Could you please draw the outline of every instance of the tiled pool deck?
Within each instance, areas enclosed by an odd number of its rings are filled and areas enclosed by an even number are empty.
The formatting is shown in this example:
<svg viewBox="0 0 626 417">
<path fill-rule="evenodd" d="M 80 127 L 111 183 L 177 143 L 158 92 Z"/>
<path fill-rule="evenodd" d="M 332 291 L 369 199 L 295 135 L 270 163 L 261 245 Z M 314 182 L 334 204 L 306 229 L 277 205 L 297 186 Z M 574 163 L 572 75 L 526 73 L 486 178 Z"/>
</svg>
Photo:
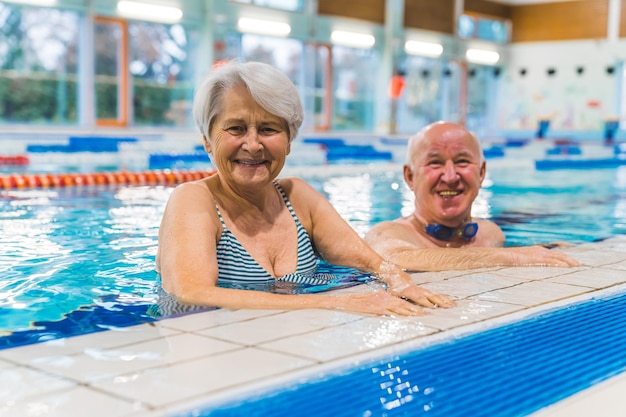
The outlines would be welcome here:
<svg viewBox="0 0 626 417">
<path fill-rule="evenodd" d="M 410 318 L 385 318 L 322 310 L 278 311 L 214 310 L 142 325 L 9 349 L 0 350 L 0 416 L 119 417 L 148 417 L 165 416 L 199 407 L 211 401 L 302 378 L 349 364 L 357 364 L 370 358 L 484 330 L 493 326 L 517 320 L 540 311 L 607 293 L 626 291 L 626 236 L 563 249 L 586 265 L 575 268 L 516 267 L 414 274 L 414 280 L 424 287 L 451 295 L 458 301 L 458 307 L 451 309 L 430 310 L 430 315 Z M 533 417 L 626 416 L 626 374 L 622 374 L 536 413 Z M 341 291 L 364 291 L 366 287 L 360 286 Z"/>
</svg>

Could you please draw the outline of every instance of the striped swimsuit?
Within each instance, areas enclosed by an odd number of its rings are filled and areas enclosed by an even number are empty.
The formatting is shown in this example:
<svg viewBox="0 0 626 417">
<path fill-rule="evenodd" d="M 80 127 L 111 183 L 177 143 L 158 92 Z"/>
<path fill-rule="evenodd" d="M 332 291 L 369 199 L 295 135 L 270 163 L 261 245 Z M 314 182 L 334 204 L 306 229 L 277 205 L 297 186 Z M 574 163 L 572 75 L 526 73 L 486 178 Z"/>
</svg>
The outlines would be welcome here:
<svg viewBox="0 0 626 417">
<path fill-rule="evenodd" d="M 287 196 L 278 183 L 274 181 L 274 185 L 279 192 L 297 226 L 298 244 L 298 257 L 296 271 L 276 279 L 271 275 L 253 259 L 225 224 L 218 205 L 216 203 L 216 208 L 222 227 L 221 237 L 217 245 L 217 260 L 219 273 L 218 278 L 218 284 L 241 284 L 274 282 L 276 280 L 295 283 L 313 285 L 321 285 L 326 284 L 335 277 L 331 274 L 316 274 L 319 260 L 314 251 L 309 235 L 298 219 Z"/>
</svg>

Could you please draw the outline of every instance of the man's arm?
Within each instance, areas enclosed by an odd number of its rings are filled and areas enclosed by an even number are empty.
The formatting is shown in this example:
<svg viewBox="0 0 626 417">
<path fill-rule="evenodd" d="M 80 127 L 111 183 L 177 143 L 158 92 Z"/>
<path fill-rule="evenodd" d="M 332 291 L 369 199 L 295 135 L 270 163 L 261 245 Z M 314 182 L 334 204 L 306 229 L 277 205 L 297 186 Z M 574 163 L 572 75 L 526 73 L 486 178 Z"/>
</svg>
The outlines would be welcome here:
<svg viewBox="0 0 626 417">
<path fill-rule="evenodd" d="M 459 248 L 429 247 L 416 233 L 400 223 L 392 222 L 382 222 L 373 227 L 365 236 L 366 242 L 386 259 L 410 271 L 438 271 L 471 269 L 495 266 L 546 266 L 567 267 L 581 265 L 578 261 L 561 252 L 540 246 L 510 247 L 467 247 Z"/>
</svg>

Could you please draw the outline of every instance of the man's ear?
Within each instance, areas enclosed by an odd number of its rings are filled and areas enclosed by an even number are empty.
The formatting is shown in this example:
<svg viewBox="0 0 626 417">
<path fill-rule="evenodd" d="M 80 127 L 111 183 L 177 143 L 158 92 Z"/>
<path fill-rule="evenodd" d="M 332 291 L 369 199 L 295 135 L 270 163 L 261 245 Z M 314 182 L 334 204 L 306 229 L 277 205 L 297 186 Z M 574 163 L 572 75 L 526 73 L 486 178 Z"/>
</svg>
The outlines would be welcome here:
<svg viewBox="0 0 626 417">
<path fill-rule="evenodd" d="M 483 162 L 480 169 L 480 180 L 481 186 L 484 179 L 485 179 L 486 173 L 486 161 L 483 161 Z"/>
<path fill-rule="evenodd" d="M 404 180 L 411 190 L 414 177 L 414 175 L 413 170 L 409 167 L 408 163 L 403 166 L 403 170 Z"/>
</svg>

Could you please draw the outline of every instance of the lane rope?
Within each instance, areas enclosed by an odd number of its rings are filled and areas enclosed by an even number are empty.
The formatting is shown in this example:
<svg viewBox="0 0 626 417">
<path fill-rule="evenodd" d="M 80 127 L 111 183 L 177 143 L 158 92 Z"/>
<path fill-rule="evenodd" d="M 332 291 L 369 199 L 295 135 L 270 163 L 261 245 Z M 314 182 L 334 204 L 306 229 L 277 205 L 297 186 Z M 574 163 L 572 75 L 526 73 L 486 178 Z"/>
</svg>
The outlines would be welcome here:
<svg viewBox="0 0 626 417">
<path fill-rule="evenodd" d="M 149 185 L 154 186 L 159 185 L 170 186 L 193 180 L 198 180 L 215 174 L 215 170 L 166 170 L 153 170 L 137 172 L 128 172 L 124 171 L 112 172 L 80 173 L 66 173 L 18 174 L 0 175 L 0 190 L 32 188 L 52 188 L 94 186 L 141 185 Z"/>
</svg>

